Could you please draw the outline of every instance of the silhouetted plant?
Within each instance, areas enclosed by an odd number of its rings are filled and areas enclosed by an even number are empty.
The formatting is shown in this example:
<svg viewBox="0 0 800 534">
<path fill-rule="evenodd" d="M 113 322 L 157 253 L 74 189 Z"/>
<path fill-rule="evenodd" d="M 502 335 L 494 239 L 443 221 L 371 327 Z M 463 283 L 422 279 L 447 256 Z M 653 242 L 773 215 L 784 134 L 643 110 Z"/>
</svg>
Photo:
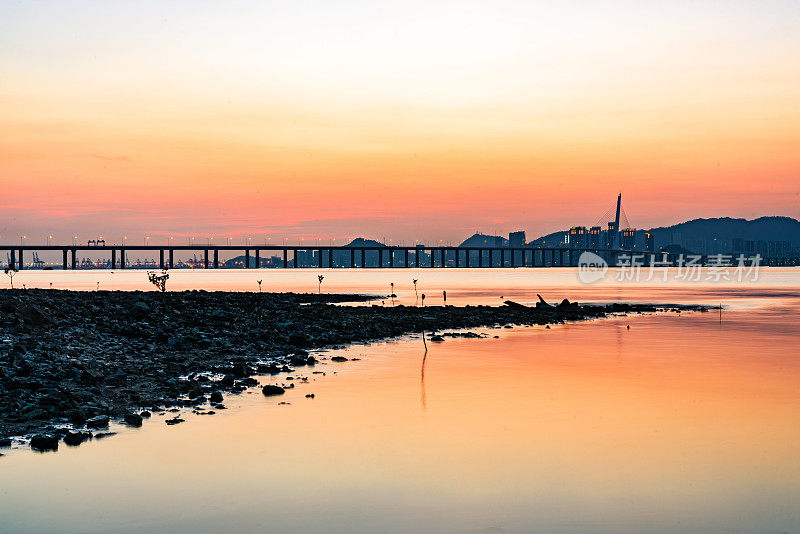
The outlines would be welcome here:
<svg viewBox="0 0 800 534">
<path fill-rule="evenodd" d="M 160 275 L 153 271 L 148 271 L 148 278 L 150 282 L 154 285 L 162 292 L 166 292 L 166 282 L 169 277 L 167 270 L 162 270 L 162 273 Z"/>
<path fill-rule="evenodd" d="M 257 280 L 258 285 L 259 289 L 259 293 L 261 293 L 261 289 L 262 283 L 263 280 Z"/>
<path fill-rule="evenodd" d="M 424 293 L 421 295 L 422 305 L 424 308 L 424 303 L 426 296 Z"/>
<path fill-rule="evenodd" d="M 18 270 L 13 267 L 9 266 L 4 269 L 5 274 L 9 276 L 10 280 L 11 288 L 12 290 L 14 288 L 13 283 L 13 278 L 18 272 Z"/>
<path fill-rule="evenodd" d="M 324 276 L 322 275 L 318 275 L 318 293 L 322 294 L 321 293 L 321 284 L 324 278 Z"/>
</svg>

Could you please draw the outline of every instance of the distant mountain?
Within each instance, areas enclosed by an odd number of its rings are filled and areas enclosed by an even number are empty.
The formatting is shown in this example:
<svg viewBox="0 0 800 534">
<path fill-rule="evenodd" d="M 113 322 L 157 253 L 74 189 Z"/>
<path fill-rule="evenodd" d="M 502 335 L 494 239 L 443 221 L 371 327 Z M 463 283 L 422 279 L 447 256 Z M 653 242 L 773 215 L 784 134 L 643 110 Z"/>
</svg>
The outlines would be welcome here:
<svg viewBox="0 0 800 534">
<path fill-rule="evenodd" d="M 570 232 L 566 231 L 559 231 L 553 233 L 542 236 L 530 242 L 527 246 L 537 247 L 544 246 L 551 246 L 551 247 L 565 244 L 565 237 Z"/>
<path fill-rule="evenodd" d="M 690 242 L 694 241 L 695 249 L 703 241 L 710 243 L 716 240 L 730 242 L 734 240 L 759 241 L 790 241 L 794 248 L 800 246 L 800 221 L 789 217 L 771 216 L 748 220 L 741 218 L 718 218 L 696 219 L 671 226 L 654 228 L 649 231 L 653 234 L 656 246 L 660 247 L 672 244 L 682 244 L 691 250 Z"/>
<path fill-rule="evenodd" d="M 466 248 L 491 248 L 504 247 L 508 246 L 508 240 L 500 236 L 493 236 L 476 233 L 460 244 L 459 247 Z"/>
<path fill-rule="evenodd" d="M 636 231 L 636 243 L 644 243 L 644 232 L 653 234 L 655 250 L 662 250 L 673 245 L 679 249 L 701 254 L 734 253 L 758 253 L 765 257 L 782 257 L 795 255 L 800 246 L 800 221 L 789 217 L 777 216 L 769 216 L 750 220 L 726 217 L 720 218 L 695 219 L 671 226 Z M 564 244 L 569 231 L 559 231 L 540 237 L 529 243 L 534 246 L 558 246 Z"/>
<path fill-rule="evenodd" d="M 367 247 L 384 247 L 384 244 L 374 240 L 359 237 L 354 239 L 348 244 L 343 246 L 350 248 Z"/>
</svg>

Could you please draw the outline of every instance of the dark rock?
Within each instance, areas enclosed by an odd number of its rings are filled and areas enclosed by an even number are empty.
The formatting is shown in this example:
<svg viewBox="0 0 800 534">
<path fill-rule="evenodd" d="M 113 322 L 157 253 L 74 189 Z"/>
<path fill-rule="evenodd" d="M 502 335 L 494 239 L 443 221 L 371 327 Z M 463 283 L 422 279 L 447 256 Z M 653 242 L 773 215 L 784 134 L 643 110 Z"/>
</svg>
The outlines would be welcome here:
<svg viewBox="0 0 800 534">
<path fill-rule="evenodd" d="M 430 337 L 430 341 L 435 342 L 443 342 L 444 340 L 444 338 L 442 336 L 438 335 L 434 335 Z"/>
<path fill-rule="evenodd" d="M 132 316 L 138 319 L 142 319 L 148 315 L 150 311 L 150 307 L 143 301 L 140 300 L 133 303 L 130 310 Z"/>
<path fill-rule="evenodd" d="M 219 391 L 215 391 L 213 392 L 212 392 L 209 398 L 209 400 L 213 403 L 218 403 L 223 401 L 223 396 Z"/>
<path fill-rule="evenodd" d="M 308 336 L 304 333 L 297 332 L 290 334 L 288 340 L 291 345 L 304 348 L 310 346 L 310 342 Z"/>
<path fill-rule="evenodd" d="M 101 439 L 115 435 L 116 435 L 116 432 L 101 432 L 94 435 L 94 439 Z"/>
<path fill-rule="evenodd" d="M 12 443 L 10 438 L 8 437 L 4 437 L 0 438 L 0 448 L 5 448 L 10 447 Z"/>
<path fill-rule="evenodd" d="M 105 383 L 109 385 L 121 385 L 126 383 L 127 377 L 126 373 L 120 370 L 110 375 L 105 378 Z"/>
<path fill-rule="evenodd" d="M 141 427 L 143 420 L 141 415 L 133 413 L 125 414 L 124 419 L 125 423 L 131 426 L 137 427 Z"/>
<path fill-rule="evenodd" d="M 50 435 L 42 434 L 38 434 L 40 435 L 35 435 L 31 438 L 30 445 L 32 449 L 42 452 L 51 450 L 54 451 L 58 449 L 58 438 L 54 436 Z"/>
<path fill-rule="evenodd" d="M 85 424 L 87 428 L 104 428 L 108 427 L 109 421 L 109 417 L 105 415 L 100 415 L 95 417 L 88 419 Z"/>
<path fill-rule="evenodd" d="M 92 437 L 92 434 L 88 432 L 73 432 L 69 431 L 64 435 L 63 440 L 67 445 L 72 446 L 77 446 L 84 442 Z"/>
<path fill-rule="evenodd" d="M 86 417 L 83 412 L 79 409 L 70 409 L 65 412 L 65 415 L 69 418 L 73 425 L 82 425 L 86 422 Z"/>
<path fill-rule="evenodd" d="M 143 418 L 148 418 L 152 415 L 150 411 L 145 410 L 141 412 L 140 413 L 139 415 Z"/>
<path fill-rule="evenodd" d="M 308 394 L 304 396 L 307 398 L 315 399 L 313 398 L 315 398 L 315 394 L 311 393 L 313 394 Z"/>
<path fill-rule="evenodd" d="M 266 396 L 270 396 L 281 395 L 285 393 L 285 389 L 279 386 L 273 385 L 265 385 L 262 389 L 262 394 Z"/>
<path fill-rule="evenodd" d="M 184 420 L 177 416 L 171 419 L 165 420 L 165 423 L 170 426 L 178 424 L 184 422 Z"/>
<path fill-rule="evenodd" d="M 293 356 L 291 357 L 290 358 L 290 364 L 296 367 L 308 365 L 308 360 L 306 357 L 300 356 Z"/>
<path fill-rule="evenodd" d="M 331 361 L 336 362 L 344 362 L 348 361 L 348 358 L 341 356 L 333 356 L 332 358 L 331 356 Z"/>
</svg>

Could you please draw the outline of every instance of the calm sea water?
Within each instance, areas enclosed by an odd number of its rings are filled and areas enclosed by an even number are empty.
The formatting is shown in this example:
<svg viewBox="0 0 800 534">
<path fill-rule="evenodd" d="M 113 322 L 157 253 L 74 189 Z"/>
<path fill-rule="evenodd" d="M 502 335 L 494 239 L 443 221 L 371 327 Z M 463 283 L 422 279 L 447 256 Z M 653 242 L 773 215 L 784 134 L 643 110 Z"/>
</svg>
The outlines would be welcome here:
<svg viewBox="0 0 800 534">
<path fill-rule="evenodd" d="M 389 293 L 392 281 L 400 303 L 415 303 L 412 277 L 435 305 L 446 288 L 449 303 L 499 303 L 501 297 L 529 303 L 537 292 L 549 299 L 724 303 L 725 311 L 610 318 L 546 328 L 482 329 L 484 340 L 451 339 L 424 349 L 418 336 L 336 351 L 357 361 L 336 364 L 328 361 L 292 376 L 309 379 L 279 399 L 265 398 L 258 392 L 225 398 L 229 409 L 214 416 L 186 416 L 187 423 L 168 427 L 156 416 L 141 429 L 120 429 L 117 436 L 46 454 L 8 449 L 0 460 L 0 532 L 475 532 L 799 532 L 800 522 L 800 270 L 764 269 L 758 283 L 605 283 L 585 287 L 571 270 L 276 271 L 172 272 L 170 288 L 257 290 L 256 278 L 265 290 L 317 291 L 317 273 L 325 275 L 322 290 Z M 26 272 L 14 281 L 31 286 L 88 288 L 147 288 L 144 272 Z M 291 382 L 283 375 L 261 381 Z"/>
</svg>

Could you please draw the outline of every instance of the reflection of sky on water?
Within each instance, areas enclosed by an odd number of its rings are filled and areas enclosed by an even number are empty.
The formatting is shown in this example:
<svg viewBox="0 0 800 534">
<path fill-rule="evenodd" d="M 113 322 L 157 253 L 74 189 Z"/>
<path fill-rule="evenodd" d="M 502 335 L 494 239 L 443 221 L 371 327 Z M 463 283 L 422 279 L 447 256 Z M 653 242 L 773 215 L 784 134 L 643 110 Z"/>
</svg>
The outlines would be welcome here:
<svg viewBox="0 0 800 534">
<path fill-rule="evenodd" d="M 765 289 L 746 299 L 770 305 L 744 310 L 736 306 L 717 312 L 610 318 L 543 328 L 475 329 L 488 337 L 429 343 L 427 357 L 420 337 L 347 348 L 342 354 L 362 361 L 322 365 L 292 374 L 310 378 L 279 400 L 266 399 L 257 392 L 225 399 L 230 409 L 220 415 L 191 417 L 182 425 L 167 427 L 159 417 L 137 430 L 123 430 L 118 436 L 49 454 L 14 451 L 0 461 L 0 514 L 5 532 L 136 532 L 146 530 L 268 532 L 663 532 L 794 531 L 800 528 L 800 426 L 800 363 L 796 351 L 800 308 L 784 288 L 775 299 L 762 300 Z"/>
</svg>

